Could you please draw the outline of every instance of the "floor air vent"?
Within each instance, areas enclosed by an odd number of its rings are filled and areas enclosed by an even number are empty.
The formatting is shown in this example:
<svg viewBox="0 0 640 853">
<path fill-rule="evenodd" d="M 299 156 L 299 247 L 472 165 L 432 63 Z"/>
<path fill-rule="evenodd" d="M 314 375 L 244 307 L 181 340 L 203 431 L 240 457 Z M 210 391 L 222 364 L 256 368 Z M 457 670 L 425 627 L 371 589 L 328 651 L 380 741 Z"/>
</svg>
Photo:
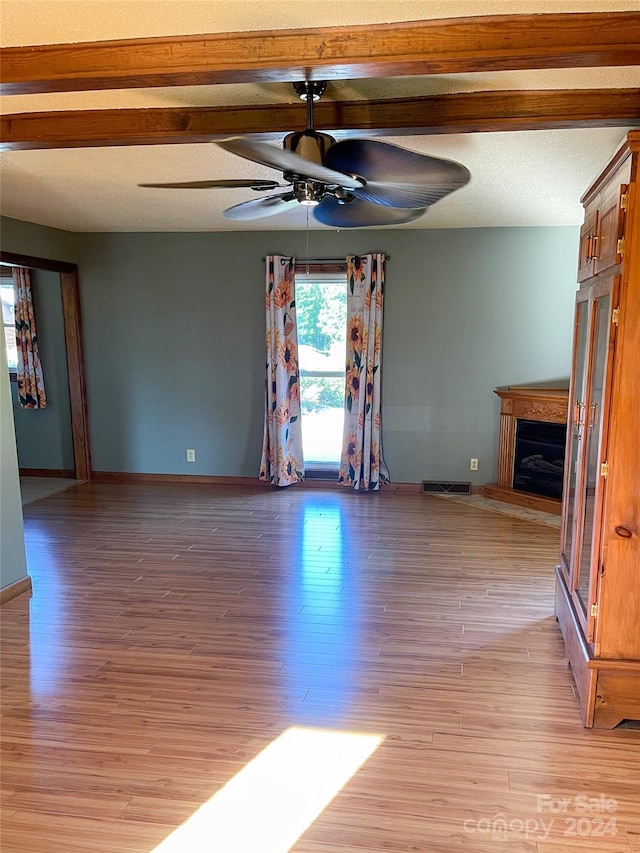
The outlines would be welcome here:
<svg viewBox="0 0 640 853">
<path fill-rule="evenodd" d="M 422 481 L 422 493 L 458 494 L 471 495 L 471 483 L 467 482 L 450 482 L 428 481 Z"/>
</svg>

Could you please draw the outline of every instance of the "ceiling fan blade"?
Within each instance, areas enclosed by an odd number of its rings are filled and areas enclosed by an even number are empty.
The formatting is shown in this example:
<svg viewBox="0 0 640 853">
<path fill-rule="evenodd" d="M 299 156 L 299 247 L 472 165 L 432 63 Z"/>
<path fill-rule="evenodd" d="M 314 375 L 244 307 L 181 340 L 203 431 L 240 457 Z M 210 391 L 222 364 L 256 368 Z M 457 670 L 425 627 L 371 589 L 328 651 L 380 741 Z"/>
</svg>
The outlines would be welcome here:
<svg viewBox="0 0 640 853">
<path fill-rule="evenodd" d="M 258 191 L 265 191 L 277 188 L 286 185 L 270 180 L 230 179 L 187 182 L 165 183 L 146 183 L 138 184 L 139 187 L 154 188 L 171 188 L 194 189 L 237 188 L 249 188 Z"/>
<path fill-rule="evenodd" d="M 317 220 L 329 226 L 343 228 L 391 225 L 411 222 L 423 215 L 427 209 L 402 209 L 370 203 L 356 198 L 349 202 L 340 205 L 333 196 L 326 196 L 319 205 L 314 208 L 314 215 Z"/>
<path fill-rule="evenodd" d="M 362 186 L 362 181 L 302 157 L 291 151 L 258 141 L 253 141 L 238 137 L 232 137 L 215 143 L 224 149 L 242 157 L 284 172 L 290 172 L 303 178 L 319 181 L 326 184 L 339 186 L 352 190 Z"/>
<path fill-rule="evenodd" d="M 223 214 L 225 218 L 237 221 L 247 221 L 266 217 L 282 213 L 298 205 L 297 197 L 292 193 L 273 196 L 269 196 L 244 202 L 231 207 L 225 210 Z"/>
<path fill-rule="evenodd" d="M 470 180 L 470 173 L 464 166 L 454 161 L 427 156 L 382 141 L 362 139 L 350 139 L 337 142 L 327 152 L 326 163 L 331 168 L 359 175 L 366 180 L 365 186 L 351 190 L 358 198 L 381 205 L 400 208 L 424 208 L 433 204 L 450 193 L 463 186 Z"/>
</svg>

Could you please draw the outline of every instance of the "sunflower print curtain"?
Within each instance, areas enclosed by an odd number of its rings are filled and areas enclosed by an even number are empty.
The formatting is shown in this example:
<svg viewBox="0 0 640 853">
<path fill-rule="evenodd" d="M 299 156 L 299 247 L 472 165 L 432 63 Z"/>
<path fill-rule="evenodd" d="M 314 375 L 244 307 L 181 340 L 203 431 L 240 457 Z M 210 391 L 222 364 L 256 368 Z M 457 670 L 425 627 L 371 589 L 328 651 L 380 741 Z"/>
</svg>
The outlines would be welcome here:
<svg viewBox="0 0 640 853">
<path fill-rule="evenodd" d="M 266 257 L 266 365 L 264 438 L 259 478 L 278 486 L 287 486 L 304 479 L 304 468 L 300 413 L 300 387 L 297 348 L 294 259 L 275 255 Z"/>
<path fill-rule="evenodd" d="M 344 431 L 339 477 L 339 482 L 358 490 L 377 491 L 382 483 L 389 481 L 389 474 L 382 457 L 381 438 L 381 375 L 384 272 L 385 254 L 347 257 L 347 348 Z"/>
<path fill-rule="evenodd" d="M 27 268 L 12 267 L 14 287 L 16 339 L 18 356 L 17 377 L 19 404 L 20 408 L 35 409 L 46 408 L 46 397 L 42 369 L 40 362 L 31 286 L 30 272 Z"/>
</svg>

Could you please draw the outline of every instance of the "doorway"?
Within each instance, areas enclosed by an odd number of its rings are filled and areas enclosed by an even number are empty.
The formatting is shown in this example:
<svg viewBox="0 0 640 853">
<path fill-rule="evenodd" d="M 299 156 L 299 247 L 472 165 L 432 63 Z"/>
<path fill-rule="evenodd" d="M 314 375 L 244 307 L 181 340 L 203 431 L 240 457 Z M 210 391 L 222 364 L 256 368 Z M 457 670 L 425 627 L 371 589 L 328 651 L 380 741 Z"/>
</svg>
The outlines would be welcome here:
<svg viewBox="0 0 640 853">
<path fill-rule="evenodd" d="M 84 481 L 90 478 L 91 472 L 82 342 L 77 265 L 71 263 L 5 252 L 0 252 L 0 265 L 4 267 L 24 267 L 37 271 L 57 274 L 59 278 L 67 378 L 72 453 L 71 470 L 61 469 L 66 473 L 71 473 L 73 479 Z"/>
</svg>

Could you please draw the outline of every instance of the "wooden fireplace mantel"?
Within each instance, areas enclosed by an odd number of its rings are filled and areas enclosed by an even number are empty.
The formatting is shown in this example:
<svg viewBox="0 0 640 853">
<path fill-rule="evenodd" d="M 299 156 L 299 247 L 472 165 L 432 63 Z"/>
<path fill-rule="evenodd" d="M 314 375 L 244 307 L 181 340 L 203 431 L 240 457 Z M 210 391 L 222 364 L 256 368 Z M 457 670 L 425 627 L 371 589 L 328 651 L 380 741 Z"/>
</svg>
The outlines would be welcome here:
<svg viewBox="0 0 640 853">
<path fill-rule="evenodd" d="M 561 510 L 561 502 L 553 499 L 513 490 L 516 419 L 524 419 L 563 424 L 567 424 L 568 400 L 568 389 L 561 388 L 527 387 L 518 387 L 497 388 L 494 392 L 501 400 L 499 437 L 498 480 L 496 485 L 485 486 L 483 492 L 488 497 L 560 514 Z"/>
</svg>

